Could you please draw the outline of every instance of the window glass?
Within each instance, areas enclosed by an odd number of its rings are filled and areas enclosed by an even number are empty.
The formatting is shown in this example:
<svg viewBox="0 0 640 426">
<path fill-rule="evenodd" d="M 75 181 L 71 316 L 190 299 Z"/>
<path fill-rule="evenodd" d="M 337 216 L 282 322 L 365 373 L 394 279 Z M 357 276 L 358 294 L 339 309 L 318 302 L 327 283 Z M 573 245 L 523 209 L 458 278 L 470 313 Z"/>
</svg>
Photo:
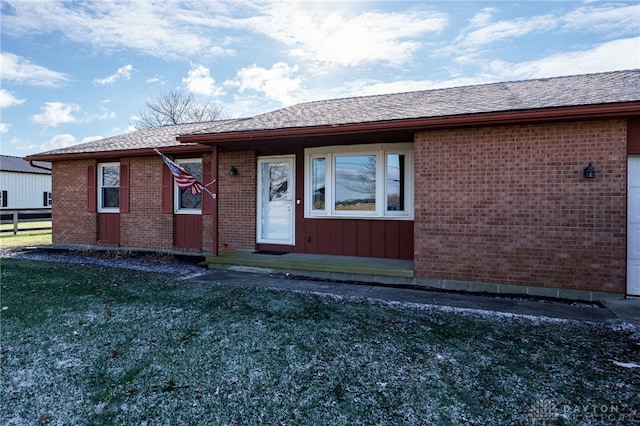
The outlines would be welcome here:
<svg viewBox="0 0 640 426">
<path fill-rule="evenodd" d="M 190 189 L 178 189 L 178 210 L 200 210 L 202 203 L 202 193 L 191 194 Z M 176 161 L 182 167 L 190 174 L 195 177 L 198 181 L 202 182 L 202 165 L 201 161 L 183 161 L 185 162 Z"/>
<path fill-rule="evenodd" d="M 100 209 L 119 209 L 119 204 L 120 168 L 119 164 L 103 164 L 99 166 L 99 175 Z"/>
<path fill-rule="evenodd" d="M 311 165 L 311 177 L 312 199 L 312 210 L 325 210 L 325 186 L 326 182 L 325 175 L 325 158 L 323 157 L 312 158 Z"/>
<path fill-rule="evenodd" d="M 390 218 L 396 220 L 409 220 L 413 218 L 413 143 L 394 143 L 392 144 L 376 144 L 307 148 L 305 152 L 305 217 L 315 218 L 328 217 L 355 218 Z"/>
<path fill-rule="evenodd" d="M 335 156 L 335 183 L 334 206 L 336 211 L 376 211 L 376 155 L 348 155 L 348 156 Z"/>
<path fill-rule="evenodd" d="M 286 201 L 289 197 L 289 169 L 288 165 L 275 164 L 271 164 L 269 168 L 269 202 L 280 201 Z"/>
<path fill-rule="evenodd" d="M 386 176 L 387 211 L 405 211 L 405 155 L 393 154 L 387 155 Z"/>
</svg>

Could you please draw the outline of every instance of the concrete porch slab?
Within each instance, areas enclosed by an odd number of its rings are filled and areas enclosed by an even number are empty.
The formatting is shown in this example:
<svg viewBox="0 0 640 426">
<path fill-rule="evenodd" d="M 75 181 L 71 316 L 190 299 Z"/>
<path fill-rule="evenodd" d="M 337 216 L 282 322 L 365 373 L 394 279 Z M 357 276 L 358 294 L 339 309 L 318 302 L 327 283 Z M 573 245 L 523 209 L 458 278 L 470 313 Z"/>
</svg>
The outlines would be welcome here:
<svg viewBox="0 0 640 426">
<path fill-rule="evenodd" d="M 279 254 L 266 254 L 247 251 L 236 251 L 216 256 L 210 256 L 205 259 L 211 269 L 222 269 L 251 272 L 286 273 L 293 275 L 330 280 L 357 281 L 386 284 L 411 284 L 413 279 L 413 261 L 406 260 L 308 254 L 293 253 Z"/>
</svg>

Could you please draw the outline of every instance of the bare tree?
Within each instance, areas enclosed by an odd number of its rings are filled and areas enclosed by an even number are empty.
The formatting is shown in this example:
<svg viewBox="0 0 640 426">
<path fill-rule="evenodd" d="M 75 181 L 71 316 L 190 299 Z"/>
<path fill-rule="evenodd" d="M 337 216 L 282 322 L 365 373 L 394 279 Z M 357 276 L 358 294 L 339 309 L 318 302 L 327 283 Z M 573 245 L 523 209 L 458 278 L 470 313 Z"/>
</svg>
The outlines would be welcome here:
<svg viewBox="0 0 640 426">
<path fill-rule="evenodd" d="M 200 122 L 213 121 L 222 117 L 222 109 L 218 106 L 210 102 L 199 102 L 192 94 L 178 91 L 171 91 L 169 92 L 163 92 L 159 95 L 150 99 L 145 102 L 145 108 L 139 112 L 137 117 L 132 124 L 138 129 L 144 129 L 158 126 Z"/>
</svg>

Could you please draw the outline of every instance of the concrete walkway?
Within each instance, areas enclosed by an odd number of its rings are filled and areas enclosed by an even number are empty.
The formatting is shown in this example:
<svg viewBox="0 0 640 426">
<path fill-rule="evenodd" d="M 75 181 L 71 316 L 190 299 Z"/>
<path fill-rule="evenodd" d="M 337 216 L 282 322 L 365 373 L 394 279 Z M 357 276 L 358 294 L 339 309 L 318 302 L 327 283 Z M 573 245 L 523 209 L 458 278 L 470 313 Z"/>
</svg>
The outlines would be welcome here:
<svg viewBox="0 0 640 426">
<path fill-rule="evenodd" d="M 640 332 L 640 298 L 628 298 L 624 299 L 620 298 L 621 299 L 606 299 L 602 301 L 603 305 L 612 312 L 620 319 L 632 325 Z"/>
<path fill-rule="evenodd" d="M 322 280 L 296 279 L 285 276 L 227 270 L 213 270 L 192 279 L 211 281 L 233 285 L 255 287 L 280 289 L 303 292 L 361 298 L 368 298 L 389 301 L 405 302 L 495 312 L 583 321 L 602 322 L 619 319 L 635 326 L 636 330 L 640 330 L 640 299 L 608 299 L 604 305 L 566 301 L 553 301 L 522 297 L 507 297 L 491 295 L 482 295 L 454 292 L 433 291 L 403 287 L 368 284 L 359 284 Z"/>
</svg>

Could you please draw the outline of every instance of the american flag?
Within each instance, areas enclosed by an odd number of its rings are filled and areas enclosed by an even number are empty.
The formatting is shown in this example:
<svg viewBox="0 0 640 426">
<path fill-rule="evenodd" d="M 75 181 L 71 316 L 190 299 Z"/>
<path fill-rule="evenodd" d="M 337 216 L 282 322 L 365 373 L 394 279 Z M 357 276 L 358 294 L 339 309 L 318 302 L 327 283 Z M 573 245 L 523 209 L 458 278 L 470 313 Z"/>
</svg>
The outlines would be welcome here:
<svg viewBox="0 0 640 426">
<path fill-rule="evenodd" d="M 201 183 L 196 180 L 196 178 L 189 173 L 183 168 L 175 163 L 156 149 L 155 151 L 160 155 L 174 177 L 175 181 L 177 185 L 180 189 L 189 189 L 192 195 L 199 193 L 201 193 L 204 187 Z"/>
</svg>

